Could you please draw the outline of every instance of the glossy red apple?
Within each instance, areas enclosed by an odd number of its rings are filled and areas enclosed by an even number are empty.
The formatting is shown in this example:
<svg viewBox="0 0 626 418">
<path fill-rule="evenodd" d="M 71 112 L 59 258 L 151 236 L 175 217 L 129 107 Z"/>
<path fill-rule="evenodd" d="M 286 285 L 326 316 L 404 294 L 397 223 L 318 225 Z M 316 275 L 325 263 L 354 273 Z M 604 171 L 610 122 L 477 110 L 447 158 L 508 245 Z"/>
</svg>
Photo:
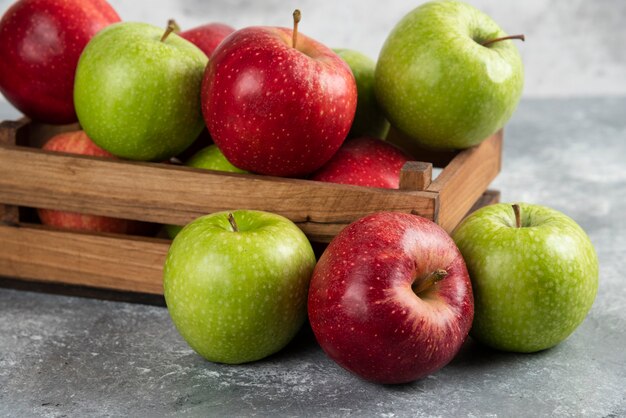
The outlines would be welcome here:
<svg viewBox="0 0 626 418">
<path fill-rule="evenodd" d="M 399 188 L 400 174 L 403 165 L 407 162 L 413 160 L 410 156 L 391 144 L 376 138 L 357 138 L 345 142 L 333 157 L 319 170 L 312 175 L 311 179 L 319 181 L 373 187 L 395 189 Z"/>
<path fill-rule="evenodd" d="M 330 49 L 310 38 L 298 33 L 294 48 L 292 29 L 273 27 L 250 27 L 235 32 L 222 42 L 214 52 L 207 67 L 202 86 L 202 105 L 205 122 L 214 141 L 229 161 L 241 169 L 263 174 L 281 176 L 303 176 L 311 173 L 327 162 L 342 144 L 350 128 L 356 108 L 356 83 L 348 65 Z"/>
<path fill-rule="evenodd" d="M 310 286 L 308 302 L 309 319 L 317 340 L 325 352 L 340 365 L 365 379 L 381 383 L 400 383 L 412 381 L 433 373 L 448 363 L 457 353 L 469 332 L 473 317 L 473 299 L 471 285 L 463 258 L 452 240 L 442 228 L 425 218 L 403 213 L 381 212 L 362 218 L 342 230 L 329 245 L 316 265 Z"/>
<path fill-rule="evenodd" d="M 147 229 L 148 224 L 141 222 L 115 218 L 69 212 L 47 209 L 38 209 L 38 213 L 42 224 L 59 228 L 77 230 L 100 232 L 118 233 L 139 234 L 144 233 Z M 58 134 L 50 139 L 43 147 L 44 150 L 94 156 L 114 158 L 116 157 L 99 147 L 81 130 Z"/>
<path fill-rule="evenodd" d="M 0 91 L 14 106 L 30 118 L 43 122 L 55 124 L 71 123 L 77 120 L 73 102 L 74 75 L 80 54 L 88 42 L 99 30 L 121 19 L 105 0 L 22 0 L 17 2 L 7 10 L 0 22 Z"/>
<path fill-rule="evenodd" d="M 194 44 L 200 49 L 209 57 L 210 57 L 218 45 L 230 34 L 236 30 L 229 25 L 218 23 L 210 23 L 184 31 L 178 32 L 179 36 L 183 37 Z"/>
</svg>

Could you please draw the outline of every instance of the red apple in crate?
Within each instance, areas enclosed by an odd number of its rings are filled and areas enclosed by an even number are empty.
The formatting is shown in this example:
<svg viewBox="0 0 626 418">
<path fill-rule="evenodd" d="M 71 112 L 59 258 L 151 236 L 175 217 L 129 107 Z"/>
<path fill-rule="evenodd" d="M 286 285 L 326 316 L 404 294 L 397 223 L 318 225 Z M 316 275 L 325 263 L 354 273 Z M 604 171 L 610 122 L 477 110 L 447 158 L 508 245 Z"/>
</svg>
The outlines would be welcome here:
<svg viewBox="0 0 626 418">
<path fill-rule="evenodd" d="M 241 169 L 263 174 L 281 176 L 300 176 L 310 174 L 327 162 L 342 144 L 350 128 L 356 110 L 356 83 L 348 65 L 330 49 L 314 40 L 289 29 L 274 27 L 250 27 L 235 32 L 222 42 L 214 52 L 207 67 L 202 86 L 202 108 L 207 127 L 216 144 L 230 162 Z"/>
<path fill-rule="evenodd" d="M 410 156 L 391 144 L 377 138 L 357 138 L 345 142 L 333 157 L 319 170 L 311 176 L 313 180 L 336 183 L 357 185 L 362 186 L 395 189 L 399 188 L 400 174 L 403 165 L 407 162 L 413 160 Z"/>
<path fill-rule="evenodd" d="M 310 286 L 308 302 L 309 319 L 317 340 L 326 353 L 340 365 L 365 379 L 381 383 L 401 383 L 415 380 L 437 371 L 454 357 L 467 337 L 473 318 L 473 295 L 467 269 L 458 248 L 444 230 L 430 220 L 406 213 L 380 212 L 358 220 L 341 231 L 329 245 L 316 265 Z"/>
<path fill-rule="evenodd" d="M 218 45 L 230 34 L 236 30 L 230 26 L 219 23 L 210 23 L 184 31 L 179 32 L 178 35 L 186 39 L 196 45 L 200 49 L 209 57 L 210 57 Z"/>
<path fill-rule="evenodd" d="M 99 232 L 120 233 L 139 234 L 145 232 L 148 224 L 141 222 L 115 218 L 69 212 L 47 209 L 38 209 L 38 213 L 42 224 L 59 228 L 67 229 Z M 73 132 L 61 133 L 51 138 L 43 147 L 44 150 L 94 156 L 102 157 L 115 158 L 114 156 L 96 145 L 83 131 L 71 131 Z"/>
<path fill-rule="evenodd" d="M 14 106 L 30 118 L 43 122 L 55 124 L 71 123 L 77 120 L 73 102 L 74 75 L 79 57 L 87 43 L 99 30 L 121 19 L 105 0 L 20 0 L 8 9 L 0 22 L 0 91 Z"/>
</svg>

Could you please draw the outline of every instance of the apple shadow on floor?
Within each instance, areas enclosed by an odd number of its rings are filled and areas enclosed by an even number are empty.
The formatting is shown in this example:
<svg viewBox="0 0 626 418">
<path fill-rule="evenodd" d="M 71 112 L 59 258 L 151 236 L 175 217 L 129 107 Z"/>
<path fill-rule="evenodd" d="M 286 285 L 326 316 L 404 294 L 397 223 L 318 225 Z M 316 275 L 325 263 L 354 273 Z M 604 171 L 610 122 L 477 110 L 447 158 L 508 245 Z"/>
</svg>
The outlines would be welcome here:
<svg viewBox="0 0 626 418">
<path fill-rule="evenodd" d="M 500 367 L 504 365 L 508 365 L 519 364 L 519 360 L 523 359 L 540 358 L 550 353 L 553 349 L 549 349 L 533 353 L 520 353 L 501 351 L 487 346 L 469 337 L 468 337 L 458 353 L 452 361 L 445 367 L 450 370 L 458 369 L 460 371 L 485 370 L 489 367 Z"/>
</svg>

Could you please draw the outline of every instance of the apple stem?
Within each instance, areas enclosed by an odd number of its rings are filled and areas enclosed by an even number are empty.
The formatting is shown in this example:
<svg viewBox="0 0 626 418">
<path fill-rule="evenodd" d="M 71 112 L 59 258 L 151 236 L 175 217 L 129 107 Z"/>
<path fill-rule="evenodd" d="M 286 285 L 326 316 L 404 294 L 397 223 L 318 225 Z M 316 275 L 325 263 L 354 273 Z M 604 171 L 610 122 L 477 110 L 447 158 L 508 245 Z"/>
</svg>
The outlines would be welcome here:
<svg viewBox="0 0 626 418">
<path fill-rule="evenodd" d="M 516 227 L 519 228 L 521 228 L 522 227 L 521 222 L 521 215 L 520 206 L 517 204 L 513 204 L 512 206 L 515 216 Z"/>
<path fill-rule="evenodd" d="M 228 220 L 233 230 L 233 232 L 239 232 L 239 229 L 235 220 L 233 213 L 229 213 L 228 216 Z"/>
<path fill-rule="evenodd" d="M 167 23 L 167 28 L 172 27 L 174 33 L 178 33 L 181 32 L 181 28 L 180 27 L 174 19 L 169 19 Z"/>
<path fill-rule="evenodd" d="M 300 22 L 301 18 L 301 13 L 299 9 L 295 9 L 293 13 L 293 21 L 292 44 L 292 48 L 296 48 L 297 39 L 298 31 L 298 23 Z"/>
<path fill-rule="evenodd" d="M 437 269 L 429 274 L 427 277 L 413 285 L 413 290 L 415 294 L 419 294 L 431 287 L 431 286 L 445 278 L 449 273 L 444 269 Z"/>
<path fill-rule="evenodd" d="M 163 35 L 160 40 L 162 42 L 164 42 L 171 33 L 176 31 L 176 28 L 173 23 L 172 25 L 173 20 L 169 20 L 165 31 Z"/>
<path fill-rule="evenodd" d="M 510 40 L 517 39 L 523 41 L 525 41 L 525 35 L 523 34 L 517 34 L 519 35 L 514 35 L 497 38 L 485 41 L 480 44 L 485 47 L 494 43 L 506 40 Z"/>
</svg>

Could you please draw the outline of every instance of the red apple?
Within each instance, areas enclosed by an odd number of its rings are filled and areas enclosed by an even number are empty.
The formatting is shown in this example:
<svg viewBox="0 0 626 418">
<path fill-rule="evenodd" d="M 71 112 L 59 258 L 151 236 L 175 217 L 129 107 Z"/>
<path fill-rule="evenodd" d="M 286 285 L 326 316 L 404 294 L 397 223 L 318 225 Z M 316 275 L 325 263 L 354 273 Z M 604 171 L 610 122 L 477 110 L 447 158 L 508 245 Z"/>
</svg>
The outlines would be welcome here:
<svg viewBox="0 0 626 418">
<path fill-rule="evenodd" d="M 193 43 L 209 57 L 210 57 L 218 45 L 230 34 L 235 31 L 235 29 L 227 25 L 219 23 L 211 23 L 177 33 L 182 37 Z"/>
<path fill-rule="evenodd" d="M 330 49 L 310 38 L 298 33 L 295 47 L 293 47 L 293 33 L 291 29 L 272 27 L 250 27 L 235 32 L 222 42 L 214 52 L 205 72 L 202 89 L 202 109 L 207 126 L 214 141 L 229 161 L 241 169 L 263 174 L 281 176 L 300 176 L 310 174 L 327 162 L 342 144 L 350 128 L 356 110 L 356 87 L 355 80 L 348 65 Z"/>
<path fill-rule="evenodd" d="M 365 379 L 381 383 L 401 383 L 415 380 L 432 373 L 444 366 L 455 356 L 468 334 L 473 320 L 473 299 L 471 286 L 464 260 L 452 239 L 438 225 L 424 218 L 404 213 L 382 212 L 362 218 L 342 230 L 329 245 L 315 268 L 310 286 L 308 302 L 309 319 L 317 340 L 325 352 L 340 365 Z"/>
<path fill-rule="evenodd" d="M 402 168 L 405 163 L 412 160 L 410 156 L 394 146 L 380 139 L 363 137 L 346 141 L 332 158 L 319 170 L 311 176 L 313 180 L 336 183 L 357 185 L 362 186 L 395 189 L 399 188 L 400 174 Z"/>
<path fill-rule="evenodd" d="M 65 229 L 115 233 L 141 234 L 147 230 L 147 224 L 141 222 L 115 218 L 69 212 L 47 209 L 38 209 L 38 213 L 42 224 Z M 115 158 L 114 156 L 96 145 L 83 131 L 74 131 L 55 135 L 43 146 L 44 150 L 93 156 Z"/>
<path fill-rule="evenodd" d="M 20 0 L 8 9 L 0 22 L 0 91 L 16 108 L 31 118 L 43 122 L 57 124 L 71 123 L 77 120 L 73 102 L 74 75 L 80 54 L 88 42 L 100 29 L 120 20 L 119 16 L 105 0 Z"/>
</svg>

